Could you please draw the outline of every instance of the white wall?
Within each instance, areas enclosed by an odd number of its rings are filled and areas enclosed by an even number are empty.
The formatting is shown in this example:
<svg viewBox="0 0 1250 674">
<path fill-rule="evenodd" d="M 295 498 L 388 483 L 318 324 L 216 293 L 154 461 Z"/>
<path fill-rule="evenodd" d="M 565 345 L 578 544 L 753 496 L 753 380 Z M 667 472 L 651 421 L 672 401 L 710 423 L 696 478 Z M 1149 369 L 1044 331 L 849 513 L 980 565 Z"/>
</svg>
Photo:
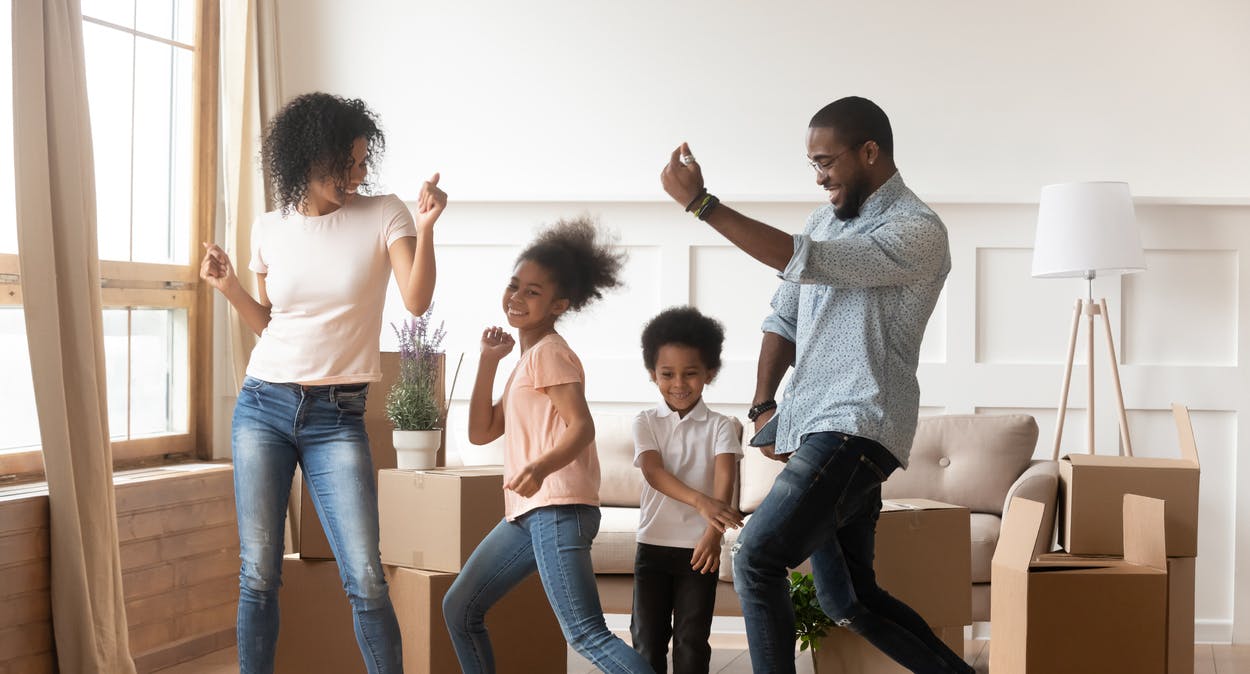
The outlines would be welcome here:
<svg viewBox="0 0 1250 674">
<path fill-rule="evenodd" d="M 660 196 L 656 174 L 672 147 L 687 139 L 705 163 L 711 185 L 723 196 L 787 197 L 813 194 L 803 143 L 805 123 L 820 106 L 840 96 L 859 93 L 880 102 L 895 123 L 899 162 L 924 195 L 941 200 L 1034 199 L 1041 184 L 1071 180 L 1124 179 L 1141 195 L 1175 197 L 1245 196 L 1250 175 L 1250 3 L 1228 0 L 1122 0 L 1004 3 L 993 0 L 850 2 L 570 2 L 557 0 L 436 2 L 378 0 L 345 4 L 332 0 L 279 0 L 283 88 L 290 95 L 318 88 L 364 98 L 379 112 L 391 133 L 386 177 L 393 190 L 408 197 L 432 170 L 443 170 L 449 192 L 464 200 L 650 199 Z"/>
<path fill-rule="evenodd" d="M 715 405 L 739 414 L 752 389 L 758 329 L 776 278 L 668 202 L 658 187 L 657 170 L 677 141 L 690 140 L 714 190 L 751 214 L 793 231 L 820 199 L 803 158 L 802 134 L 810 114 L 829 100 L 855 92 L 876 99 L 893 118 L 903 176 L 940 211 L 950 230 L 954 269 L 926 336 L 920 372 L 924 413 L 1026 410 L 1040 420 L 1039 456 L 1048 454 L 1072 300 L 1083 292 L 1083 282 L 1029 278 L 1029 259 L 1039 186 L 1051 181 L 1128 179 L 1138 200 L 1150 270 L 1132 278 L 1099 280 L 1094 291 L 1110 300 L 1135 445 L 1142 455 L 1168 455 L 1176 448 L 1167 410 L 1173 399 L 1192 407 L 1203 464 L 1197 627 L 1201 639 L 1250 641 L 1250 465 L 1250 441 L 1237 431 L 1250 386 L 1241 365 L 1250 323 L 1250 3 L 1210 0 L 1182 5 L 1159 2 L 1044 3 L 1018 8 L 984 0 L 947 3 L 751 3 L 361 2 L 349 14 L 331 0 L 280 0 L 282 79 L 286 96 L 317 89 L 362 97 L 382 115 L 391 149 L 380 176 L 384 185 L 410 199 L 426 174 L 440 169 L 453 202 L 440 225 L 438 314 L 448 322 L 450 352 L 468 351 L 456 398 L 467 397 L 481 327 L 502 321 L 498 300 L 513 257 L 538 224 L 585 211 L 598 214 L 630 251 L 629 288 L 567 324 L 564 331 L 588 365 L 588 393 L 597 406 L 635 410 L 654 400 L 636 350 L 638 325 L 666 305 L 690 302 L 727 322 L 726 368 L 706 397 Z M 1115 447 L 1111 393 L 1099 390 L 1099 445 Z M 1080 449 L 1083 391 L 1074 389 L 1065 448 Z M 464 447 L 463 430 L 452 429 L 452 447 Z"/>
</svg>

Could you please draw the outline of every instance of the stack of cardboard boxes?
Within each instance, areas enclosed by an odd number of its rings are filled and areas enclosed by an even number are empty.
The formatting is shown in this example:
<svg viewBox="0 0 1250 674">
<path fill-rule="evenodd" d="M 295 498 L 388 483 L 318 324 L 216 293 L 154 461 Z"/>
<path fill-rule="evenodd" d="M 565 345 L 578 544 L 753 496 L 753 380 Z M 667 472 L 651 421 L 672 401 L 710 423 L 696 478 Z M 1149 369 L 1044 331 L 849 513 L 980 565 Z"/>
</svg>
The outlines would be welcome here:
<svg viewBox="0 0 1250 674">
<path fill-rule="evenodd" d="M 385 398 L 398 371 L 398 354 L 382 353 L 383 381 L 371 387 L 365 418 L 378 484 L 382 559 L 402 637 L 405 672 L 436 673 L 460 671 L 442 613 L 442 599 L 478 542 L 503 518 L 502 469 L 498 466 L 463 469 L 397 470 L 389 420 L 385 416 Z M 365 667 L 354 633 L 351 612 L 327 537 L 319 521 L 306 485 L 297 480 L 301 503 L 292 524 L 299 552 L 283 558 L 283 590 L 279 593 L 282 622 L 275 661 L 278 674 L 303 674 L 307 672 L 365 673 Z M 499 672 L 517 673 L 564 672 L 566 665 L 566 645 L 536 573 L 486 614 Z"/>
<path fill-rule="evenodd" d="M 1022 672 L 1111 672 L 1192 674 L 1194 663 L 1194 594 L 1198 512 L 1199 462 L 1189 414 L 1184 406 L 1173 405 L 1181 459 L 1154 459 L 1116 456 L 1074 455 L 1060 460 L 1062 503 L 1059 540 L 1065 551 L 1032 559 L 1033 546 L 1041 523 L 1040 505 L 1017 499 L 1007 515 L 993 562 L 991 670 L 1003 674 Z"/>
</svg>

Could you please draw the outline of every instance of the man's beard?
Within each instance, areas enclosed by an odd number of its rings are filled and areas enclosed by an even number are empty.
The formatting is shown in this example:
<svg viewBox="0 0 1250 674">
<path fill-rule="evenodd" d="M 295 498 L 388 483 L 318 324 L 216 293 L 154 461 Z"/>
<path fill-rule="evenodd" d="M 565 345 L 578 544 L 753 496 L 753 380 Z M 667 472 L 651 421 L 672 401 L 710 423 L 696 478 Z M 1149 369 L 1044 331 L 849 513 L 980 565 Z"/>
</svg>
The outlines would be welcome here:
<svg viewBox="0 0 1250 674">
<path fill-rule="evenodd" d="M 838 219 L 845 221 L 857 217 L 865 199 L 865 187 L 862 180 L 857 180 L 853 185 L 849 183 L 844 183 L 845 195 L 843 206 L 835 206 L 835 214 Z"/>
</svg>

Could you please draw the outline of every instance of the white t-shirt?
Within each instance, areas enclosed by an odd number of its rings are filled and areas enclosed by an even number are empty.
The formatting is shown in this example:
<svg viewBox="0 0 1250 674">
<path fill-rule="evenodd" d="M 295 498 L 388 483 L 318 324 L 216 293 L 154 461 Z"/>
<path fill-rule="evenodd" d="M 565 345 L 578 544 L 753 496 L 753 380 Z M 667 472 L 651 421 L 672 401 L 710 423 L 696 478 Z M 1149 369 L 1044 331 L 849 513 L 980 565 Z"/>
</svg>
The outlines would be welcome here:
<svg viewBox="0 0 1250 674">
<path fill-rule="evenodd" d="M 634 424 L 635 465 L 640 467 L 642 454 L 648 451 L 658 451 L 665 469 L 691 488 L 714 497 L 714 472 L 715 456 L 721 454 L 743 455 L 737 431 L 729 417 L 710 410 L 701 399 L 683 418 L 662 402 L 656 408 L 643 411 L 636 416 Z M 637 542 L 670 547 L 693 548 L 707 529 L 707 523 L 694 508 L 659 492 L 644 481 L 642 488 L 640 522 L 637 535 Z"/>
<path fill-rule="evenodd" d="M 320 385 L 380 381 L 379 339 L 387 285 L 392 272 L 388 249 L 397 239 L 417 235 L 413 219 L 405 204 L 395 195 L 358 196 L 334 212 L 320 216 L 305 216 L 294 211 L 284 216 L 280 210 L 262 214 L 253 226 L 250 270 L 265 275 L 266 292 L 272 304 L 271 318 L 251 355 L 246 374 L 265 381 Z"/>
</svg>

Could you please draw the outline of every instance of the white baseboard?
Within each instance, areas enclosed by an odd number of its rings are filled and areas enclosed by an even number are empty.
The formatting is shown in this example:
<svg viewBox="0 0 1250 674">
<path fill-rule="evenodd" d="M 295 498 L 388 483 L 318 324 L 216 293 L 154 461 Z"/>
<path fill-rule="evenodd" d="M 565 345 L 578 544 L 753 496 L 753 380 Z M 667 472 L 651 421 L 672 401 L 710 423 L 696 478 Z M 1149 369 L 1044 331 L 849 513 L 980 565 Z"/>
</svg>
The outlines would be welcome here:
<svg viewBox="0 0 1250 674">
<path fill-rule="evenodd" d="M 1196 620 L 1195 625 L 1195 643 L 1209 643 L 1226 644 L 1231 643 L 1233 630 L 1231 620 Z"/>
</svg>

